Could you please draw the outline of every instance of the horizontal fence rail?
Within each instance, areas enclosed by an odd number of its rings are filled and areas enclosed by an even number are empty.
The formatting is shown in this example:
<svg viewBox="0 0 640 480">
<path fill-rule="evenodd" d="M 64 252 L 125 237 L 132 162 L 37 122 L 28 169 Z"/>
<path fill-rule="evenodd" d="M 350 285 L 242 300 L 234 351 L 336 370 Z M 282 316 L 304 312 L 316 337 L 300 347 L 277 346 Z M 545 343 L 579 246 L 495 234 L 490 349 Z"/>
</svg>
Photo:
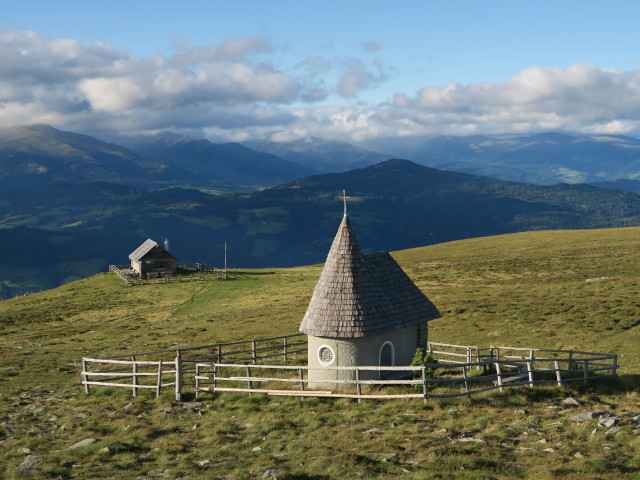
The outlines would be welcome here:
<svg viewBox="0 0 640 480">
<path fill-rule="evenodd" d="M 135 397 L 140 389 L 155 389 L 157 397 L 162 388 L 174 387 L 176 399 L 180 401 L 184 387 L 192 387 L 198 396 L 202 392 L 217 392 L 264 393 L 269 395 L 316 396 L 351 398 L 452 398 L 516 386 L 534 386 L 538 384 L 554 384 L 560 386 L 567 382 L 580 381 L 586 383 L 590 380 L 617 375 L 618 361 L 616 354 L 578 351 L 496 346 L 481 347 L 428 342 L 427 349 L 438 362 L 415 366 L 306 367 L 307 342 L 303 333 L 277 337 L 97 358 L 82 358 L 82 382 L 88 394 L 90 386 L 104 386 L 131 389 Z M 335 370 L 349 373 L 346 379 L 309 380 L 309 370 Z M 367 379 L 361 373 L 376 371 L 379 376 L 397 371 L 399 378 Z M 315 389 L 314 384 L 331 384 L 332 389 Z M 266 359 L 279 361 L 273 364 L 260 363 Z"/>
<path fill-rule="evenodd" d="M 109 272 L 115 273 L 126 285 L 130 286 L 132 285 L 132 281 L 130 277 L 123 269 L 123 268 L 127 268 L 126 267 L 115 265 L 109 265 Z"/>
<path fill-rule="evenodd" d="M 435 363 L 418 366 L 401 366 L 397 367 L 381 366 L 327 367 L 221 364 L 196 364 L 196 392 L 217 392 L 262 393 L 269 395 L 309 396 L 364 399 L 371 398 L 449 398 L 466 396 L 498 389 L 502 392 L 505 387 L 554 383 L 560 386 L 565 382 L 584 381 L 615 375 L 618 367 L 616 355 L 595 354 L 599 356 L 576 358 L 528 358 L 524 361 L 510 360 L 483 359 L 479 362 L 457 363 Z M 360 380 L 360 374 L 367 371 L 385 372 L 394 371 L 409 373 L 402 379 L 392 379 Z M 319 370 L 351 373 L 348 379 L 309 380 L 309 370 Z M 324 390 L 309 390 L 313 383 L 337 385 L 336 391 Z M 475 368 L 483 369 L 486 373 L 474 376 L 469 375 L 469 371 Z M 399 393 L 395 390 L 381 387 L 408 387 L 412 390 Z M 370 391 L 363 393 L 362 386 L 370 387 Z"/>
<path fill-rule="evenodd" d="M 293 361 L 299 363 L 306 360 L 307 348 L 306 336 L 301 333 L 283 336 L 198 346 L 110 356 L 99 358 L 82 358 L 82 383 L 85 387 L 85 391 L 89 394 L 89 385 L 131 388 L 135 397 L 139 388 L 151 388 L 148 382 L 139 382 L 144 377 L 152 377 L 149 369 L 154 368 L 164 375 L 175 374 L 176 381 L 156 386 L 158 396 L 160 388 L 174 386 L 176 390 L 176 399 L 180 401 L 182 389 L 186 386 L 195 387 L 196 362 L 255 363 L 265 360 L 278 360 L 284 363 Z M 173 365 L 174 371 L 161 371 L 168 365 Z M 131 384 L 120 383 L 125 378 L 131 378 Z M 104 370 L 103 364 L 112 366 L 109 370 Z M 111 372 L 114 375 L 104 375 Z"/>
<path fill-rule="evenodd" d="M 481 357 L 481 353 L 484 351 L 476 346 L 466 346 L 432 342 L 427 342 L 427 351 L 438 358 L 438 362 L 445 363 L 462 364 L 466 363 L 479 362 Z"/>
<path fill-rule="evenodd" d="M 158 398 L 163 387 L 175 387 L 177 393 L 181 387 L 181 371 L 178 359 L 171 361 L 140 361 L 133 357 L 131 361 L 119 360 L 82 358 L 82 383 L 87 394 L 90 390 L 90 386 L 106 386 L 132 389 L 132 395 L 136 397 L 139 389 L 154 389 Z M 168 383 L 163 383 L 163 378 L 168 377 L 172 381 Z M 130 378 L 132 383 L 121 383 Z M 91 367 L 98 368 L 92 371 Z M 98 377 L 95 381 L 90 379 Z"/>
<path fill-rule="evenodd" d="M 127 286 L 161 283 L 166 283 L 185 282 L 212 279 L 211 274 L 216 278 L 227 280 L 227 271 L 201 263 L 195 263 L 193 264 L 185 264 L 177 266 L 194 272 L 181 273 L 159 272 L 150 272 L 146 273 L 141 276 L 134 272 L 129 265 L 109 265 L 109 272 L 115 273 Z"/>
<path fill-rule="evenodd" d="M 196 364 L 196 396 L 201 392 L 216 392 L 263 393 L 269 395 L 310 397 L 358 398 L 358 400 L 366 398 L 424 398 L 425 374 L 419 378 L 386 380 L 359 380 L 360 373 L 370 371 L 385 371 L 411 372 L 413 376 L 426 370 L 427 366 L 377 367 L 373 366 L 351 367 L 324 367 L 222 364 L 203 364 Z M 355 380 L 332 379 L 328 380 L 310 380 L 308 374 L 309 370 L 328 370 L 355 373 Z M 362 393 L 362 385 L 371 386 L 380 386 L 397 385 L 418 387 L 420 393 L 396 393 L 380 391 L 379 393 Z M 308 390 L 314 384 L 335 384 L 347 386 L 356 386 L 356 392 L 321 390 Z M 275 384 L 285 383 L 277 389 Z M 259 373 L 266 371 L 266 376 Z M 223 382 L 223 386 L 217 385 Z"/>
<path fill-rule="evenodd" d="M 177 266 L 187 270 L 193 270 L 203 272 L 207 272 L 212 273 L 225 279 L 227 278 L 227 273 L 226 269 L 222 269 L 211 266 L 204 263 L 190 263 L 186 264 L 181 264 Z"/>
</svg>

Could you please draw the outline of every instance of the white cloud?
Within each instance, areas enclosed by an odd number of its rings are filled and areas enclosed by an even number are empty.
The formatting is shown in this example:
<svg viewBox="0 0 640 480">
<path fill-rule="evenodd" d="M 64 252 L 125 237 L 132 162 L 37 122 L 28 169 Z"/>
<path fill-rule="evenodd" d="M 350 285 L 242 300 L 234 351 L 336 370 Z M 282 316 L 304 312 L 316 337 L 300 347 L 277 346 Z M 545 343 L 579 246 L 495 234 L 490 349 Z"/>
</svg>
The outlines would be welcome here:
<svg viewBox="0 0 640 480">
<path fill-rule="evenodd" d="M 492 84 L 487 83 L 466 85 L 451 83 L 443 87 L 426 87 L 417 92 L 413 98 L 400 93 L 395 96 L 392 109 L 395 117 L 402 116 L 411 120 L 416 130 L 420 130 L 420 126 L 432 125 L 441 133 L 455 133 L 455 128 L 462 126 L 467 130 L 474 124 L 473 131 L 485 133 L 506 133 L 525 130 L 536 131 L 554 129 L 586 131 L 600 125 L 611 133 L 617 128 L 621 128 L 619 133 L 628 133 L 631 123 L 636 131 L 640 117 L 640 71 L 627 72 L 590 65 L 578 64 L 565 68 L 530 67 L 502 83 Z"/>
<path fill-rule="evenodd" d="M 82 80 L 79 84 L 79 88 L 85 95 L 93 110 L 100 112 L 107 112 L 112 113 L 130 110 L 145 98 L 145 94 L 138 84 L 127 78 L 96 78 L 92 79 Z"/>
<path fill-rule="evenodd" d="M 0 34 L 0 126 L 48 122 L 57 127 L 89 133 L 93 131 L 138 132 L 165 130 L 204 131 L 219 139 L 245 139 L 254 136 L 288 139 L 311 136 L 353 141 L 382 137 L 444 134 L 517 133 L 557 130 L 591 133 L 640 135 L 640 70 L 625 71 L 582 64 L 561 68 L 529 67 L 500 83 L 450 84 L 443 86 L 425 86 L 414 93 L 396 92 L 391 103 L 376 105 L 360 105 L 357 98 L 363 91 L 376 88 L 388 78 L 390 70 L 378 60 L 334 58 L 309 54 L 283 68 L 274 48 L 264 37 L 228 39 L 219 45 L 197 47 L 183 39 L 172 56 L 137 57 L 107 44 L 84 45 L 72 39 L 50 39 L 30 31 L 13 31 Z M 360 44 L 368 53 L 382 48 L 372 41 Z"/>
<path fill-rule="evenodd" d="M 117 118 L 121 124 L 138 122 L 128 117 L 169 119 L 179 108 L 218 110 L 222 104 L 230 108 L 239 105 L 278 104 L 285 105 L 302 98 L 303 88 L 295 77 L 279 71 L 265 63 L 251 60 L 251 56 L 271 52 L 271 46 L 262 38 L 244 39 L 228 39 L 222 45 L 203 48 L 193 46 L 184 40 L 175 55 L 169 58 L 158 55 L 147 59 L 134 57 L 108 45 L 98 44 L 87 47 L 71 39 L 48 39 L 34 32 L 14 31 L 0 35 L 0 108 L 2 115 L 0 122 L 3 126 L 41 121 L 42 115 L 38 114 L 31 121 L 25 112 L 50 110 L 49 118 L 57 118 L 59 127 L 77 123 L 80 116 L 86 128 L 104 128 L 106 124 L 119 124 L 108 120 L 108 115 Z M 320 98 L 319 89 L 311 88 L 304 93 L 310 98 Z M 181 128 L 179 123 L 171 122 L 177 128 Z"/>
</svg>

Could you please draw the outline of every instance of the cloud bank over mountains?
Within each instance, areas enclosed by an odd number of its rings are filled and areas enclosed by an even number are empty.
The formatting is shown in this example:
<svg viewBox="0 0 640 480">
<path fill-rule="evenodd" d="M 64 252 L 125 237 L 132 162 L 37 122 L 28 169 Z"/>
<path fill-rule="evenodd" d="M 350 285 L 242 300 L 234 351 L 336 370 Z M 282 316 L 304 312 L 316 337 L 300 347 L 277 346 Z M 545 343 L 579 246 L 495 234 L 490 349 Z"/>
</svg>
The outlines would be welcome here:
<svg viewBox="0 0 640 480">
<path fill-rule="evenodd" d="M 526 133 L 553 130 L 583 133 L 640 135 L 640 70 L 625 71 L 596 65 L 576 64 L 564 68 L 532 66 L 499 83 L 426 85 L 416 92 L 396 92 L 388 102 L 373 104 L 362 101 L 362 93 L 378 88 L 398 72 L 375 55 L 385 47 L 376 41 L 362 42 L 360 58 L 334 58 L 310 53 L 292 66 L 285 65 L 277 48 L 264 38 L 229 38 L 220 45 L 196 46 L 184 39 L 177 43 L 171 56 L 156 55 L 143 58 L 99 41 L 87 46 L 69 38 L 50 39 L 31 31 L 12 30 L 0 34 L 0 127 L 41 123 L 85 133 L 153 133 L 164 130 L 204 135 L 214 140 L 243 140 L 266 137 L 275 140 L 293 140 L 310 136 L 365 143 L 370 138 L 420 135 Z"/>
</svg>

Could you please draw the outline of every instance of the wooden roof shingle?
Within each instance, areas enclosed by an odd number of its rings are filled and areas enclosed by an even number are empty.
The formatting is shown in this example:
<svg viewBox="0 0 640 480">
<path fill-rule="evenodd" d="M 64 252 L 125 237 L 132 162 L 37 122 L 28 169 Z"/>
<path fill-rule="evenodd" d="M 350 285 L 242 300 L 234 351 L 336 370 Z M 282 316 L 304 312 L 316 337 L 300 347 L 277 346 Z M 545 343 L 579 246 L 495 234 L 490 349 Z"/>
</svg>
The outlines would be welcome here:
<svg viewBox="0 0 640 480">
<path fill-rule="evenodd" d="M 347 216 L 345 215 L 330 249 L 323 271 L 317 284 L 305 315 L 300 326 L 300 332 L 313 336 L 333 338 L 353 338 L 377 335 L 390 331 L 415 325 L 440 317 L 440 313 L 434 305 L 410 279 L 387 251 L 368 255 L 362 254 Z"/>
</svg>

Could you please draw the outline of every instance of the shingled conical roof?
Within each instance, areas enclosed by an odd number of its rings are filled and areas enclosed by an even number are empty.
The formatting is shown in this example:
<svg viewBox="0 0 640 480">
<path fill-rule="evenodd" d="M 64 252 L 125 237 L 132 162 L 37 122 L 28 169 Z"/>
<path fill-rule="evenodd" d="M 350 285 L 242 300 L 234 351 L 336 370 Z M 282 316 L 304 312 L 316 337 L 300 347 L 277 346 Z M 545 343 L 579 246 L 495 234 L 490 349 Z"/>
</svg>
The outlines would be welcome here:
<svg viewBox="0 0 640 480">
<path fill-rule="evenodd" d="M 353 338 L 377 335 L 390 331 L 419 324 L 440 317 L 438 310 L 412 281 L 387 252 L 365 255 L 361 252 L 346 213 L 331 246 L 322 274 L 316 286 L 309 305 L 300 327 L 301 332 L 313 336 L 333 338 Z"/>
</svg>

